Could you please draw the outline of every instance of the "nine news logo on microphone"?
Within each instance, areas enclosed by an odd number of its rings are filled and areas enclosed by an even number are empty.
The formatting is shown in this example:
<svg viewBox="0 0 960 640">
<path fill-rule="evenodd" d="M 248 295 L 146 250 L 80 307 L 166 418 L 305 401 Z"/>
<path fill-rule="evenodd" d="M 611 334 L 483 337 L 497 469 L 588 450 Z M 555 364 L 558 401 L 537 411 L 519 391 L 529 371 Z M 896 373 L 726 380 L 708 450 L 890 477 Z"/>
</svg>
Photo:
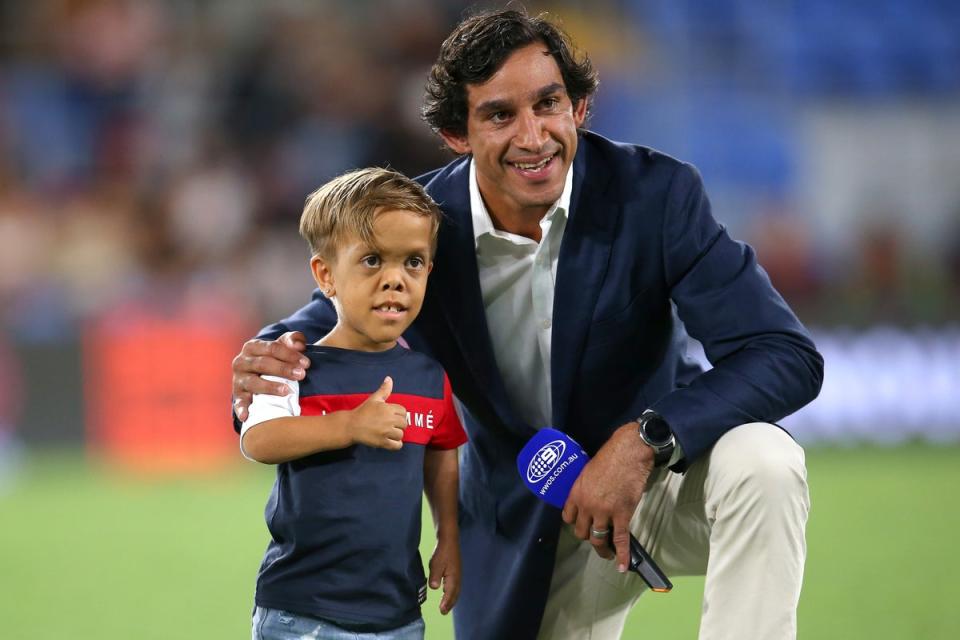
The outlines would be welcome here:
<svg viewBox="0 0 960 640">
<path fill-rule="evenodd" d="M 573 485 L 581 470 L 588 460 L 586 453 L 569 436 L 551 428 L 543 428 L 524 447 L 517 459 L 518 470 L 530 489 L 542 499 L 552 505 L 562 508 Z"/>
<path fill-rule="evenodd" d="M 533 457 L 528 465 L 526 474 L 527 480 L 531 483 L 536 483 L 540 481 L 551 472 L 565 452 L 566 447 L 566 443 L 560 440 L 555 440 L 542 446 Z"/>
</svg>

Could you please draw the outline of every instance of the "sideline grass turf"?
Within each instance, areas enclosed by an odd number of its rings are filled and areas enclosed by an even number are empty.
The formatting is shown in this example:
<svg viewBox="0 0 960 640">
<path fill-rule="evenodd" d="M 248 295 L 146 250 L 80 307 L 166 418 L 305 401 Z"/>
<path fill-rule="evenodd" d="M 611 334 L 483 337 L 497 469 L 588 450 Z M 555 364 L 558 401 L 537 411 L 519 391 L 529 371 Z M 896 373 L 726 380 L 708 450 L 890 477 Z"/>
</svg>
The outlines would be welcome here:
<svg viewBox="0 0 960 640">
<path fill-rule="evenodd" d="M 272 482 L 273 469 L 249 464 L 208 477 L 145 479 L 105 471 L 76 452 L 31 454 L 14 482 L 0 487 L 0 637 L 7 639 L 222 639 L 248 637 L 254 576 L 267 538 L 261 512 Z M 913 445 L 894 448 L 817 449 L 807 452 L 813 510 L 808 530 L 809 557 L 799 615 L 800 638 L 952 640 L 960 635 L 960 563 L 956 542 L 960 528 L 960 448 Z M 696 638 L 703 578 L 680 578 L 670 595 L 646 594 L 630 616 L 624 638 L 653 637 L 663 640 Z M 438 596 L 432 591 L 424 608 L 428 640 L 452 637 L 452 621 L 437 614 Z M 422 550 L 426 559 L 433 544 L 427 515 Z"/>
</svg>

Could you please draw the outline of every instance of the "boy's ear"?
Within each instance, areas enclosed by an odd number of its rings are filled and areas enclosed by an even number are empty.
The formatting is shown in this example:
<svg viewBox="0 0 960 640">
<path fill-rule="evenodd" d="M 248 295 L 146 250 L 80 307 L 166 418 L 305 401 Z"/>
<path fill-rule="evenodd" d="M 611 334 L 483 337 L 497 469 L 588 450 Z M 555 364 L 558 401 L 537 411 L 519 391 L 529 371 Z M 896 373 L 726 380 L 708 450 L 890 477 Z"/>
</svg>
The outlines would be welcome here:
<svg viewBox="0 0 960 640">
<path fill-rule="evenodd" d="M 449 148 L 459 155 L 469 154 L 472 151 L 466 135 L 461 135 L 453 133 L 450 130 L 440 129 L 439 134 Z"/>
<path fill-rule="evenodd" d="M 324 258 L 315 255 L 311 258 L 310 265 L 313 276 L 318 286 L 327 298 L 331 298 L 336 294 L 333 273 L 330 265 Z"/>
</svg>

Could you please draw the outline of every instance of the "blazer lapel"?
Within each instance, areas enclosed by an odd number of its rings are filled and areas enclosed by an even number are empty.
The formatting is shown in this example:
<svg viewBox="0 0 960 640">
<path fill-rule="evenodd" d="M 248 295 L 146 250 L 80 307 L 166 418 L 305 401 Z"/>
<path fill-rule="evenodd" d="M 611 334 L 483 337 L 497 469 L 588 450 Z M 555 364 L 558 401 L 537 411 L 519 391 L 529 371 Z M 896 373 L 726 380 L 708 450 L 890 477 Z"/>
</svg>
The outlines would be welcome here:
<svg viewBox="0 0 960 640">
<path fill-rule="evenodd" d="M 469 195 L 469 159 L 456 164 L 451 172 L 426 186 L 442 209 L 446 218 L 442 226 L 435 260 L 436 268 L 431 278 L 437 280 L 437 289 L 446 299 L 440 301 L 440 306 L 463 357 L 475 380 L 475 388 L 482 390 L 502 422 L 515 430 L 525 434 L 530 430 L 515 415 L 506 394 L 504 384 L 497 367 L 482 300 L 476 254 Z"/>
<path fill-rule="evenodd" d="M 570 430 L 566 422 L 569 399 L 601 285 L 605 276 L 614 235 L 621 211 L 620 205 L 605 196 L 605 188 L 611 172 L 600 166 L 601 158 L 590 154 L 589 141 L 581 135 L 574 163 L 573 189 L 571 196 L 571 209 L 561 245 L 555 288 L 551 345 L 552 407 L 554 427 L 566 431 Z"/>
</svg>

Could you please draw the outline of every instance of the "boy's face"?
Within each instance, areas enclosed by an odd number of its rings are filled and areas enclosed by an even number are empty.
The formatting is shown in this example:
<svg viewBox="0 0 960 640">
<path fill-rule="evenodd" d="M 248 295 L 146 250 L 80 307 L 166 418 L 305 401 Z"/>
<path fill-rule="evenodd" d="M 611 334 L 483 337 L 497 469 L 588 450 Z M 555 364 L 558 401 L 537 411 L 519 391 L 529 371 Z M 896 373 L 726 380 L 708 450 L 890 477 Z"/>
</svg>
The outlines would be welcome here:
<svg viewBox="0 0 960 640">
<path fill-rule="evenodd" d="M 457 153 L 471 153 L 476 167 L 478 185 L 488 208 L 497 217 L 511 219 L 530 217 L 538 221 L 562 194 L 568 170 L 577 151 L 577 129 L 585 122 L 586 100 L 573 104 L 568 96 L 560 69 L 544 43 L 536 42 L 518 49 L 507 58 L 501 68 L 483 84 L 467 85 L 467 133 L 462 136 L 440 132 L 446 143 Z"/>
<path fill-rule="evenodd" d="M 386 350 L 395 346 L 397 339 L 413 321 L 421 309 L 429 273 L 432 268 L 431 253 L 431 221 L 429 217 L 402 210 L 387 210 L 377 213 L 373 227 L 376 247 L 370 247 L 355 236 L 348 237 L 336 247 L 336 257 L 330 261 L 316 255 L 311 261 L 311 269 L 320 288 L 332 299 L 338 314 L 338 325 L 320 342 L 329 346 L 366 351 Z"/>
</svg>

